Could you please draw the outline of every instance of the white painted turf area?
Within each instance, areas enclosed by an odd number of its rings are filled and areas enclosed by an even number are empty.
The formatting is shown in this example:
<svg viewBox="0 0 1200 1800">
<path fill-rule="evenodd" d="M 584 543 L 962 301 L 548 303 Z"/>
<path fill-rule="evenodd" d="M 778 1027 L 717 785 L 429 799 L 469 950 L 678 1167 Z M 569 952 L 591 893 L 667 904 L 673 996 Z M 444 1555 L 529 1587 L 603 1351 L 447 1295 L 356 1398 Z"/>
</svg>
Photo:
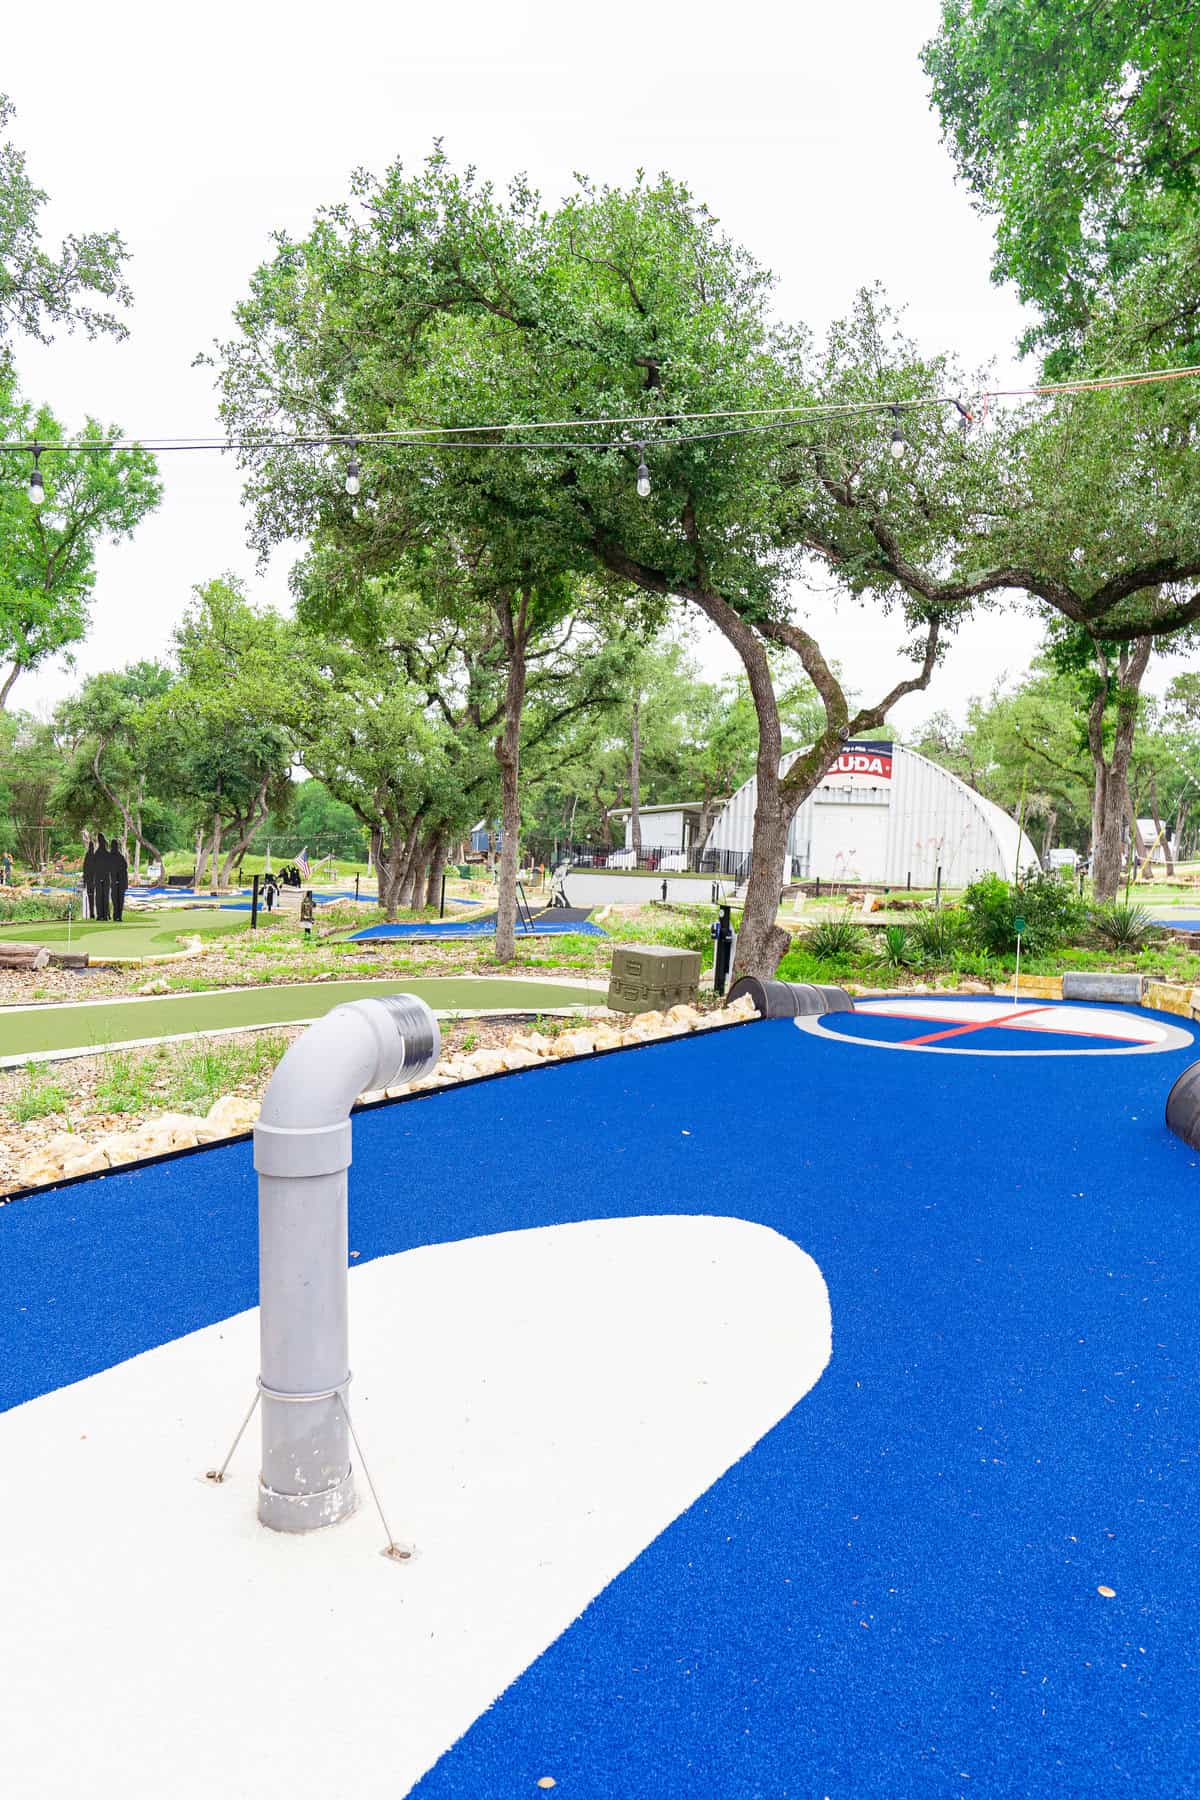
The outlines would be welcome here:
<svg viewBox="0 0 1200 1800">
<path fill-rule="evenodd" d="M 856 1015 L 878 1014 L 912 1021 L 911 1034 L 902 1039 L 885 1039 L 830 1029 L 816 1016 L 795 1018 L 796 1028 L 846 1044 L 880 1049 L 972 1054 L 984 1056 L 1072 1054 L 1071 1038 L 1108 1040 L 1107 1047 L 1098 1048 L 1093 1040 L 1079 1048 L 1092 1055 L 1157 1052 L 1185 1047 L 1193 1041 L 1189 1032 L 1144 1012 L 1111 1010 L 1096 1004 L 1048 1003 L 1033 999 L 981 1001 L 919 996 L 898 996 L 893 999 L 861 999 L 854 1002 Z M 972 1029 L 1013 1030 L 1012 1049 L 975 1046 Z M 1046 1037 L 1045 1047 L 1030 1048 L 1027 1033 Z"/>
<path fill-rule="evenodd" d="M 417 1249 L 351 1270 L 352 1416 L 393 1531 L 416 1550 L 407 1564 L 382 1557 L 383 1533 L 359 1471 L 359 1512 L 343 1525 L 303 1538 L 272 1534 L 256 1522 L 257 1414 L 220 1488 L 202 1477 L 222 1457 L 255 1389 L 258 1312 L 243 1313 L 14 1409 L 0 1420 L 0 1448 L 10 1476 L 2 1558 L 0 1757 L 6 1792 L 26 1800 L 118 1793 L 129 1800 L 263 1794 L 399 1798 L 620 1571 L 816 1384 L 831 1355 L 831 1323 L 826 1283 L 809 1255 L 768 1228 L 730 1218 L 673 1216 L 569 1224 Z"/>
</svg>

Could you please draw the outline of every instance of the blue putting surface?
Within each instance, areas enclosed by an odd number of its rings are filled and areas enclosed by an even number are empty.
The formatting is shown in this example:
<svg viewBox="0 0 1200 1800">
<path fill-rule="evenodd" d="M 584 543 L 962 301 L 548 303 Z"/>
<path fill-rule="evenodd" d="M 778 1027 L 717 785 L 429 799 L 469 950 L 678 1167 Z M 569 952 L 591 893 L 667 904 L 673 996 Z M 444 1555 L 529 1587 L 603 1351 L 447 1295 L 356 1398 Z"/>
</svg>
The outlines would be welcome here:
<svg viewBox="0 0 1200 1800">
<path fill-rule="evenodd" d="M 1200 932 L 1200 917 L 1194 916 L 1183 917 L 1166 914 L 1155 916 L 1153 922 L 1158 925 L 1189 932 Z"/>
<path fill-rule="evenodd" d="M 840 1042 L 773 1021 L 470 1084 L 357 1114 L 349 1241 L 360 1262 L 413 1246 L 563 1222 L 652 1213 L 733 1214 L 773 1227 L 814 1257 L 830 1290 L 834 1355 L 814 1390 L 647 1548 L 500 1698 L 413 1790 L 428 1800 L 493 1800 L 532 1792 L 547 1769 L 570 1800 L 904 1796 L 1181 1796 L 1197 1793 L 1200 1614 L 1200 1167 L 1200 1159 L 1163 1126 L 1165 1093 L 1198 1048 L 1113 1056 L 951 1057 Z M 0 1381 L 11 1406 L 256 1303 L 256 1208 L 249 1141 L 47 1191 L 0 1209 L 4 1326 Z"/>
<path fill-rule="evenodd" d="M 353 933 L 351 941 L 375 939 L 434 939 L 479 938 L 495 935 L 495 919 L 448 922 L 377 924 Z M 520 937 L 573 934 L 578 935 L 607 936 L 602 928 L 588 921 L 562 923 L 536 918 L 533 929 L 518 923 L 516 935 Z"/>
</svg>

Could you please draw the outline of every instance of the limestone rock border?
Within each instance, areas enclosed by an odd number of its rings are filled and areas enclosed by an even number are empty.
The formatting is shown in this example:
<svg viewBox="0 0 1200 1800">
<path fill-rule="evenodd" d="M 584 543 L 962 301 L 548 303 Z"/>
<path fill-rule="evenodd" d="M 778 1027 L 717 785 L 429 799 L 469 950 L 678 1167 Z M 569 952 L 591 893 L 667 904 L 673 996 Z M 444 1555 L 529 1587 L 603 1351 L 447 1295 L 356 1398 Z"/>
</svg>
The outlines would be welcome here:
<svg viewBox="0 0 1200 1800">
<path fill-rule="evenodd" d="M 640 1045 L 750 1021 L 759 1017 L 748 997 L 718 1012 L 704 1014 L 691 1005 L 677 1005 L 664 1012 L 650 1011 L 630 1019 L 590 1021 L 552 1037 L 532 1031 L 516 1031 L 505 1044 L 443 1058 L 432 1074 L 419 1081 L 362 1094 L 359 1107 L 524 1069 Z M 250 1130 L 259 1115 L 259 1101 L 232 1095 L 219 1097 L 204 1117 L 178 1113 L 158 1114 L 128 1132 L 109 1133 L 93 1141 L 80 1133 L 62 1132 L 47 1140 L 17 1166 L 17 1186 L 7 1198 L 69 1180 L 226 1140 Z"/>
</svg>

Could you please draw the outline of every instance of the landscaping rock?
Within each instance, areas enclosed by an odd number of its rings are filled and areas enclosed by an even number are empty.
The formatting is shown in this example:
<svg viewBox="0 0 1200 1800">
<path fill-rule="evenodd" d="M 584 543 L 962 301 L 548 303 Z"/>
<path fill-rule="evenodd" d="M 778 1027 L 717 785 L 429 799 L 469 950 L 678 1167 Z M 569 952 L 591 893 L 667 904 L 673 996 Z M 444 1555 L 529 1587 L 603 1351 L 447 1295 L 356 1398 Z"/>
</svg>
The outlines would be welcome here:
<svg viewBox="0 0 1200 1800">
<path fill-rule="evenodd" d="M 218 1137 L 237 1135 L 250 1129 L 259 1117 L 260 1103 L 256 1100 L 240 1095 L 225 1095 L 214 1102 L 202 1124 L 205 1130 Z"/>
<path fill-rule="evenodd" d="M 99 1146 L 85 1148 L 81 1154 L 64 1161 L 61 1172 L 64 1179 L 100 1172 L 110 1166 L 109 1158 Z"/>
</svg>

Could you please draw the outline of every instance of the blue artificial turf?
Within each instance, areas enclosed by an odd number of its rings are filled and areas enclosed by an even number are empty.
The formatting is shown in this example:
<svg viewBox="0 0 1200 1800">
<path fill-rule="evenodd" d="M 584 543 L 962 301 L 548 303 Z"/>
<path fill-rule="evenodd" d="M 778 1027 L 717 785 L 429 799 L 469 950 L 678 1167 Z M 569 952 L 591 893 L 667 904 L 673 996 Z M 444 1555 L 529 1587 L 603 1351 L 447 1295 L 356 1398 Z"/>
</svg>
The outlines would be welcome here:
<svg viewBox="0 0 1200 1800">
<path fill-rule="evenodd" d="M 1172 915 L 1161 915 L 1154 918 L 1153 922 L 1158 925 L 1189 932 L 1200 932 L 1200 917 L 1180 917 Z"/>
<path fill-rule="evenodd" d="M 420 923 L 382 923 L 365 928 L 352 934 L 350 942 L 372 939 L 434 939 L 477 938 L 495 935 L 496 926 L 494 918 L 490 919 Z M 602 928 L 587 921 L 559 923 L 537 918 L 532 929 L 518 922 L 516 929 L 517 937 L 569 934 L 603 936 L 607 935 Z"/>
<path fill-rule="evenodd" d="M 1200 1455 L 1200 1157 L 1164 1129 L 1164 1096 L 1197 1050 L 1105 1057 L 946 1057 L 838 1044 L 778 1020 L 451 1089 L 356 1116 L 350 1241 L 359 1261 L 414 1245 L 564 1221 L 655 1212 L 737 1214 L 778 1229 L 817 1259 L 832 1297 L 834 1358 L 815 1390 L 601 1594 L 417 1786 L 423 1800 L 508 1800 L 549 1772 L 569 1800 L 860 1800 L 861 1796 L 1162 1797 L 1197 1793 L 1200 1616 Z M 255 1303 L 256 1235 L 250 1144 L 244 1142 L 65 1187 L 0 1208 L 4 1332 L 0 1374 L 12 1404 Z"/>
</svg>

